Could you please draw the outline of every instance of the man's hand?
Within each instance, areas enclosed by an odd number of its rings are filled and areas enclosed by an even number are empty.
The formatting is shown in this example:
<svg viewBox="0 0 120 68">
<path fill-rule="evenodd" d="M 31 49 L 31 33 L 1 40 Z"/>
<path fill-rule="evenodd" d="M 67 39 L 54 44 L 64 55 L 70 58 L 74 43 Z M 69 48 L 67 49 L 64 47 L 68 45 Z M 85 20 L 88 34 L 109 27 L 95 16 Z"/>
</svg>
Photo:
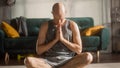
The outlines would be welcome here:
<svg viewBox="0 0 120 68">
<path fill-rule="evenodd" d="M 56 29 L 56 40 L 59 41 L 59 36 L 60 32 L 57 26 Z"/>
<path fill-rule="evenodd" d="M 57 25 L 56 38 L 57 40 L 62 41 L 64 39 L 62 29 L 62 25 L 60 20 L 58 25 Z"/>
<path fill-rule="evenodd" d="M 59 29 L 59 40 L 62 41 L 64 39 L 62 30 L 62 26 L 60 24 Z"/>
</svg>

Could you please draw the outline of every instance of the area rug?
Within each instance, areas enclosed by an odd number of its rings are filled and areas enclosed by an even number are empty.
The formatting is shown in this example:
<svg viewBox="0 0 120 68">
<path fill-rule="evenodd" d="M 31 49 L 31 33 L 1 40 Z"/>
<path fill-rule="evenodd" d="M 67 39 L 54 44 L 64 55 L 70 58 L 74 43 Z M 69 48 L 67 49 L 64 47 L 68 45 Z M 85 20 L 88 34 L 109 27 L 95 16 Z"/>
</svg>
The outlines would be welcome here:
<svg viewBox="0 0 120 68">
<path fill-rule="evenodd" d="M 120 63 L 94 63 L 89 65 L 85 68 L 120 68 Z M 27 68 L 23 65 L 19 66 L 0 66 L 0 68 Z"/>
</svg>

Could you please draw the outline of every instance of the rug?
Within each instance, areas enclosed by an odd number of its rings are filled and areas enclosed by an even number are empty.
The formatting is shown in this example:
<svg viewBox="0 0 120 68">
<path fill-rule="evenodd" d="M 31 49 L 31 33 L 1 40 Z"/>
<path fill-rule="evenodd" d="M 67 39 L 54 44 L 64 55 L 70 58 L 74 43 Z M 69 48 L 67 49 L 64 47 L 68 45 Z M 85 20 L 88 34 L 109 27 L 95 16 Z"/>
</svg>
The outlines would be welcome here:
<svg viewBox="0 0 120 68">
<path fill-rule="evenodd" d="M 120 63 L 94 63 L 89 65 L 85 68 L 120 68 Z M 23 65 L 19 66 L 0 66 L 0 68 L 27 68 Z"/>
</svg>

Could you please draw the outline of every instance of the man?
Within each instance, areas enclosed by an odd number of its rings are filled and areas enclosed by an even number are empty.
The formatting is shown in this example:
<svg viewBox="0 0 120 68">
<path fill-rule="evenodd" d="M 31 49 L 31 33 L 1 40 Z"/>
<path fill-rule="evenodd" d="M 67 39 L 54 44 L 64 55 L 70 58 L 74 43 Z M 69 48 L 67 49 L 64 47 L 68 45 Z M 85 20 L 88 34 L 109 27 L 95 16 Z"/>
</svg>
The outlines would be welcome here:
<svg viewBox="0 0 120 68">
<path fill-rule="evenodd" d="M 27 57 L 25 60 L 25 64 L 27 68 L 84 68 L 84 67 L 92 62 L 92 55 L 89 53 L 81 53 L 82 51 L 82 44 L 79 30 L 77 24 L 75 22 L 65 19 L 66 10 L 65 9 L 64 5 L 61 3 L 56 3 L 53 5 L 52 12 L 53 16 L 53 20 L 49 21 L 45 23 L 41 26 L 37 42 L 36 47 L 36 51 L 39 56 L 40 54 L 40 57 L 39 58 L 31 57 Z M 75 55 L 76 54 L 78 55 Z"/>
</svg>

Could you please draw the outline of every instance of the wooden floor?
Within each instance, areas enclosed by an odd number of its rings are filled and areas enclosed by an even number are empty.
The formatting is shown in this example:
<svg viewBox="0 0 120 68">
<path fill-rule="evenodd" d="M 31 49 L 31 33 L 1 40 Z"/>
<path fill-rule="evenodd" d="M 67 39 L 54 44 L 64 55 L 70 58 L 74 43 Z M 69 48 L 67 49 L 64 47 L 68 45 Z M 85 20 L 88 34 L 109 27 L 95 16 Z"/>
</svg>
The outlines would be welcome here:
<svg viewBox="0 0 120 68">
<path fill-rule="evenodd" d="M 120 53 L 112 53 L 114 54 L 108 53 L 101 53 L 100 56 L 100 60 L 101 61 L 97 62 L 96 57 L 96 56 L 97 55 L 93 54 L 94 59 L 92 63 L 114 63 L 120 62 Z M 9 61 L 5 62 L 3 57 L 2 59 L 1 57 L 0 62 L 0 66 L 4 66 L 13 65 L 24 65 L 24 58 L 21 58 L 21 60 L 19 60 L 18 61 L 17 56 L 11 56 Z"/>
</svg>

